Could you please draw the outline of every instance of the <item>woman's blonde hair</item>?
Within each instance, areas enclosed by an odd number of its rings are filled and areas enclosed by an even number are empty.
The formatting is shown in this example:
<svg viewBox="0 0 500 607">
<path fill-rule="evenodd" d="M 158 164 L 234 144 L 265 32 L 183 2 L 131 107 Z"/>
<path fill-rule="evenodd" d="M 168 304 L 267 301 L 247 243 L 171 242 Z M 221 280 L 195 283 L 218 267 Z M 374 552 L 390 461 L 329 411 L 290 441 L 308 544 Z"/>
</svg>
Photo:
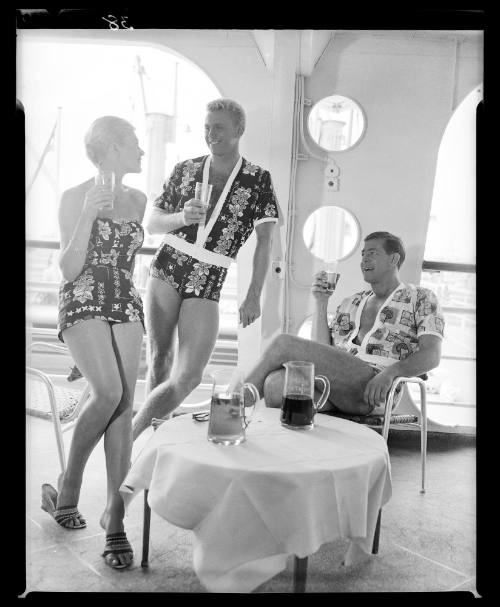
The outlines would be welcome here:
<svg viewBox="0 0 500 607">
<path fill-rule="evenodd" d="M 106 153 L 110 145 L 114 143 L 123 144 L 126 136 L 135 130 L 133 126 L 127 121 L 119 117 L 113 116 L 104 116 L 95 120 L 89 128 L 85 136 L 84 140 L 86 151 L 88 157 L 94 165 L 98 166 Z"/>
</svg>

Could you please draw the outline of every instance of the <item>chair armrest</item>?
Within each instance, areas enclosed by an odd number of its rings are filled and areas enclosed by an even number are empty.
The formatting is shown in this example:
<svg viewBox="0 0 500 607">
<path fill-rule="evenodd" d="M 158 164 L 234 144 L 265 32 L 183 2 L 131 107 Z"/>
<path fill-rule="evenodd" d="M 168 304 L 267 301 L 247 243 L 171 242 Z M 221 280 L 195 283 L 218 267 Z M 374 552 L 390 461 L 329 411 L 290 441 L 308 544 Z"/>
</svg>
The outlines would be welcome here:
<svg viewBox="0 0 500 607">
<path fill-rule="evenodd" d="M 69 354 L 69 350 L 66 345 L 60 344 L 54 344 L 50 342 L 33 342 L 27 346 L 27 351 L 31 350 L 35 347 L 42 347 L 52 349 L 64 353 Z"/>
<path fill-rule="evenodd" d="M 387 437 L 391 416 L 394 406 L 394 400 L 397 388 L 402 384 L 411 383 L 419 384 L 425 409 L 425 382 L 422 376 L 399 376 L 394 379 L 386 399 L 385 405 L 383 427 L 383 433 L 384 437 Z"/>
</svg>

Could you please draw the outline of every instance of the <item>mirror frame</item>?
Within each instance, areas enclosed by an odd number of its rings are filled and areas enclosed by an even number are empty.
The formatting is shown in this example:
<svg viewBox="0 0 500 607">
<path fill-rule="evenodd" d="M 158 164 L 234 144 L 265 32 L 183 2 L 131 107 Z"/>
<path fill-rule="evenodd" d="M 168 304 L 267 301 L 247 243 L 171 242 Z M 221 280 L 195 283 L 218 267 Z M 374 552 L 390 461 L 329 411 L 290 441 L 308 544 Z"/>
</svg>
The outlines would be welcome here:
<svg viewBox="0 0 500 607">
<path fill-rule="evenodd" d="M 314 103 L 312 103 L 306 119 L 307 123 L 307 130 L 308 136 L 313 143 L 322 150 L 330 154 L 334 154 L 347 152 L 358 146 L 365 136 L 367 128 L 367 116 L 361 104 L 355 99 L 349 96 L 336 93 L 323 97 Z M 337 96 L 345 98 L 354 103 L 359 109 L 363 118 L 363 128 L 359 137 L 352 145 L 341 150 L 332 150 L 322 146 L 312 137 L 309 122 L 311 113 L 316 105 L 325 99 L 335 96 Z"/>
<path fill-rule="evenodd" d="M 358 229 L 358 235 L 354 246 L 348 253 L 335 260 L 329 260 L 336 262 L 344 261 L 353 255 L 359 247 L 362 239 L 362 231 L 360 222 L 354 212 L 339 204 L 330 204 L 324 205 L 318 207 L 309 213 L 304 222 L 302 228 L 302 242 L 305 248 L 314 258 L 319 260 L 324 263 L 328 263 L 323 258 L 316 255 L 312 250 L 307 247 L 304 237 L 304 230 L 307 220 L 316 212 L 323 208 L 332 207 L 340 208 L 347 213 L 353 218 Z"/>
</svg>

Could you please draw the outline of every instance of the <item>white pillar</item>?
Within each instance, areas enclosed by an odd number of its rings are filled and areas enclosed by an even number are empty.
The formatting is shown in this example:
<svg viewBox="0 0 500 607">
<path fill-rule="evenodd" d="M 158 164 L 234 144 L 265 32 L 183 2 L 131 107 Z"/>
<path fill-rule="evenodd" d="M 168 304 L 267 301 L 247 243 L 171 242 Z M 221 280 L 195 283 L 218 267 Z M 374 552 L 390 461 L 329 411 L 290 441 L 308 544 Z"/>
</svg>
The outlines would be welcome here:
<svg viewBox="0 0 500 607">
<path fill-rule="evenodd" d="M 270 162 L 266 168 L 270 171 L 279 204 L 282 219 L 274 231 L 274 241 L 271 261 L 278 259 L 283 260 L 285 251 L 287 214 L 290 183 L 295 79 L 299 58 L 299 31 L 291 30 L 276 30 L 272 65 L 268 66 L 273 75 L 272 114 L 271 125 Z M 260 319 L 245 329 L 238 325 L 239 365 L 245 370 L 254 365 L 263 349 L 272 338 L 281 332 L 284 279 L 279 279 L 270 266 L 261 298 L 262 314 Z M 254 233 L 248 246 L 241 250 L 238 260 L 240 267 L 249 271 L 238 271 L 238 301 L 244 301 L 251 275 L 252 259 L 256 241 Z"/>
<path fill-rule="evenodd" d="M 147 147 L 148 163 L 147 188 L 147 195 L 149 200 L 153 200 L 160 195 L 165 177 L 166 143 L 175 139 L 175 134 L 173 131 L 173 117 L 169 115 L 161 113 L 148 113 L 146 117 Z"/>
</svg>

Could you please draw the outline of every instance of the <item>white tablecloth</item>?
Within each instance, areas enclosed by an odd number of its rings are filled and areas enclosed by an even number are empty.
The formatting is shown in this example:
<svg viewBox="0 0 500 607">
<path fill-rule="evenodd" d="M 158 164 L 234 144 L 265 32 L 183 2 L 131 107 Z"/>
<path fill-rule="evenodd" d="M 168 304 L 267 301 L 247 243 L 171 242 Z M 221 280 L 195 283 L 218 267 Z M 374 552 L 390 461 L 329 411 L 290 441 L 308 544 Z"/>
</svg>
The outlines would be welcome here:
<svg viewBox="0 0 500 607">
<path fill-rule="evenodd" d="M 315 416 L 315 429 L 308 431 L 294 431 L 281 427 L 279 420 L 280 410 L 261 407 L 247 429 L 247 441 L 237 446 L 216 445 L 206 439 L 208 423 L 195 421 L 188 415 L 174 418 L 161 425 L 135 460 L 121 488 L 126 506 L 140 491 L 149 488 L 148 500 L 152 510 L 171 523 L 194 532 L 193 559 L 194 570 L 204 586 L 211 592 L 249 592 L 285 568 L 288 555 L 293 554 L 302 558 L 316 552 L 322 544 L 340 538 L 349 538 L 352 542 L 343 562 L 347 565 L 370 553 L 379 509 L 391 496 L 390 463 L 386 444 L 380 435 L 366 427 L 341 419 L 319 414 Z"/>
</svg>

